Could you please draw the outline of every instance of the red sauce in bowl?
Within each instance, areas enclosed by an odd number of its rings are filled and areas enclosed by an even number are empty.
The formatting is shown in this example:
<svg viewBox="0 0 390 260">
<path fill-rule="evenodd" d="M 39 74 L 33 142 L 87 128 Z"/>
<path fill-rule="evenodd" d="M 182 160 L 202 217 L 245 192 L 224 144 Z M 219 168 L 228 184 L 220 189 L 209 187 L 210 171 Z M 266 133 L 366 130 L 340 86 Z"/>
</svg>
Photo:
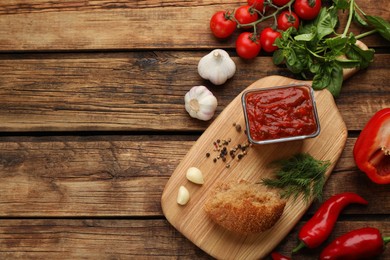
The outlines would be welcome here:
<svg viewBox="0 0 390 260">
<path fill-rule="evenodd" d="M 254 91 L 249 91 L 244 98 L 245 102 L 246 116 L 248 123 L 250 137 L 255 141 L 259 141 L 292 137 L 314 135 L 318 130 L 318 126 L 314 109 L 314 103 L 310 93 L 309 87 L 303 86 L 293 86 L 289 87 L 280 87 Z"/>
</svg>

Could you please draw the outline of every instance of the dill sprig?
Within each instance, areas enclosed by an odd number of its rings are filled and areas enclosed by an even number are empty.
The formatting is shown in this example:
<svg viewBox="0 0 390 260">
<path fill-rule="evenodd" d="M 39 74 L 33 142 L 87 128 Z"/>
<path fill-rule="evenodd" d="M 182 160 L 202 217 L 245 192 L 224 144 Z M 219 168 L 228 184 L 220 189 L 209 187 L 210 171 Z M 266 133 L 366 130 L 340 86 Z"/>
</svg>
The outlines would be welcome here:
<svg viewBox="0 0 390 260">
<path fill-rule="evenodd" d="M 262 184 L 272 188 L 277 188 L 281 189 L 280 194 L 282 198 L 288 198 L 293 196 L 295 201 L 301 193 L 306 203 L 312 198 L 315 198 L 321 201 L 323 188 L 326 180 L 325 175 L 326 171 L 331 162 L 318 160 L 306 153 L 299 153 L 288 159 L 280 160 L 273 162 L 272 165 L 280 166 L 276 173 L 276 179 L 265 178 L 261 180 Z"/>
</svg>

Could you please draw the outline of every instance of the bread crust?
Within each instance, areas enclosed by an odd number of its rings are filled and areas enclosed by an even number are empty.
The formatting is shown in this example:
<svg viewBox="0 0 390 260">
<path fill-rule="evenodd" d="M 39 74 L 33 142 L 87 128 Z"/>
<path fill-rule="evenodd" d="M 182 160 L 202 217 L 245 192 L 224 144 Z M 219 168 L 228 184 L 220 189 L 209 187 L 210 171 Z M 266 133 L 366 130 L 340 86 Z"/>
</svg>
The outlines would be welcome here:
<svg viewBox="0 0 390 260">
<path fill-rule="evenodd" d="M 244 181 L 237 182 L 221 183 L 217 185 L 215 189 L 211 191 L 209 196 L 203 208 L 207 214 L 214 222 L 231 231 L 242 234 L 260 233 L 272 227 L 280 218 L 286 205 L 286 201 L 280 198 L 279 194 L 273 191 L 266 191 L 259 189 L 259 184 L 254 184 Z"/>
</svg>

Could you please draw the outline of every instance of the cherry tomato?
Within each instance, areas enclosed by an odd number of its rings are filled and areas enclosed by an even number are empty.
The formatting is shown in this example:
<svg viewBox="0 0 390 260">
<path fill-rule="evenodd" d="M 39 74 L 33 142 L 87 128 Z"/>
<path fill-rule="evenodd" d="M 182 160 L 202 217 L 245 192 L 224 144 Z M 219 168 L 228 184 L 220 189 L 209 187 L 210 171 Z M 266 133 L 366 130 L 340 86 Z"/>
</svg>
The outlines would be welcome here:
<svg viewBox="0 0 390 260">
<path fill-rule="evenodd" d="M 284 11 L 278 16 L 277 21 L 277 26 L 279 30 L 283 30 L 284 31 L 291 27 L 295 27 L 297 30 L 299 26 L 299 17 L 293 12 L 290 13 L 289 11 Z"/>
<path fill-rule="evenodd" d="M 258 13 L 252 7 L 248 5 L 245 5 L 238 8 L 237 8 L 234 15 L 239 24 L 246 24 L 254 22 L 258 19 Z M 248 28 L 248 26 L 246 27 L 242 27 L 244 28 Z"/>
<path fill-rule="evenodd" d="M 272 3 L 277 6 L 283 6 L 290 2 L 290 0 L 272 0 Z"/>
<path fill-rule="evenodd" d="M 226 38 L 232 34 L 235 30 L 237 26 L 237 23 L 232 19 L 232 15 L 229 12 L 225 11 L 217 11 L 212 17 L 210 21 L 210 28 L 213 34 L 218 38 Z"/>
<path fill-rule="evenodd" d="M 281 37 L 281 33 L 272 29 L 271 27 L 267 27 L 261 32 L 260 37 L 260 43 L 263 49 L 267 52 L 272 52 L 278 49 L 278 47 L 273 45 L 275 41 L 276 38 Z"/>
<path fill-rule="evenodd" d="M 236 51 L 239 56 L 245 59 L 251 59 L 257 56 L 259 53 L 261 49 L 261 45 L 259 41 L 258 36 L 253 35 L 253 33 L 249 32 L 242 32 L 238 37 L 236 41 Z"/>
<path fill-rule="evenodd" d="M 296 0 L 293 6 L 295 12 L 301 19 L 306 20 L 311 20 L 315 18 L 316 18 L 320 11 L 321 7 L 321 0 Z"/>
<path fill-rule="evenodd" d="M 262 13 L 263 13 L 264 9 L 264 0 L 247 0 L 248 5 L 256 9 Z"/>
</svg>

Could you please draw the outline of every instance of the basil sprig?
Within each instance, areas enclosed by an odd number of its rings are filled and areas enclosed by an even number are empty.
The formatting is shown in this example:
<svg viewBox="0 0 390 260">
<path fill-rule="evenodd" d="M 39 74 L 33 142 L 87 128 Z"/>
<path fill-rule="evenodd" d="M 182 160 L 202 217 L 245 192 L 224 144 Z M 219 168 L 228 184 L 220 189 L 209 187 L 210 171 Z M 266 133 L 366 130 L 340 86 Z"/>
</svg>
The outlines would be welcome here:
<svg viewBox="0 0 390 260">
<path fill-rule="evenodd" d="M 300 74 L 305 79 L 309 78 L 313 80 L 313 89 L 318 90 L 326 88 L 336 97 L 340 94 L 341 88 L 343 81 L 343 68 L 357 68 L 362 69 L 367 68 L 374 58 L 374 49 L 362 50 L 355 43 L 359 39 L 376 32 L 380 33 L 384 38 L 390 41 L 390 24 L 380 17 L 367 15 L 358 7 L 354 0 L 333 0 L 334 4 L 330 7 L 323 7 L 318 16 L 314 20 L 302 23 L 298 30 L 292 27 L 282 33 L 281 38 L 277 38 L 275 42 L 279 49 L 273 53 L 273 61 L 275 65 L 285 64 L 290 71 L 296 74 Z M 342 34 L 335 33 L 336 28 L 339 24 L 338 13 L 339 10 L 349 10 L 349 15 L 347 24 Z M 357 36 L 350 32 L 349 29 L 352 20 L 372 30 Z"/>
</svg>

